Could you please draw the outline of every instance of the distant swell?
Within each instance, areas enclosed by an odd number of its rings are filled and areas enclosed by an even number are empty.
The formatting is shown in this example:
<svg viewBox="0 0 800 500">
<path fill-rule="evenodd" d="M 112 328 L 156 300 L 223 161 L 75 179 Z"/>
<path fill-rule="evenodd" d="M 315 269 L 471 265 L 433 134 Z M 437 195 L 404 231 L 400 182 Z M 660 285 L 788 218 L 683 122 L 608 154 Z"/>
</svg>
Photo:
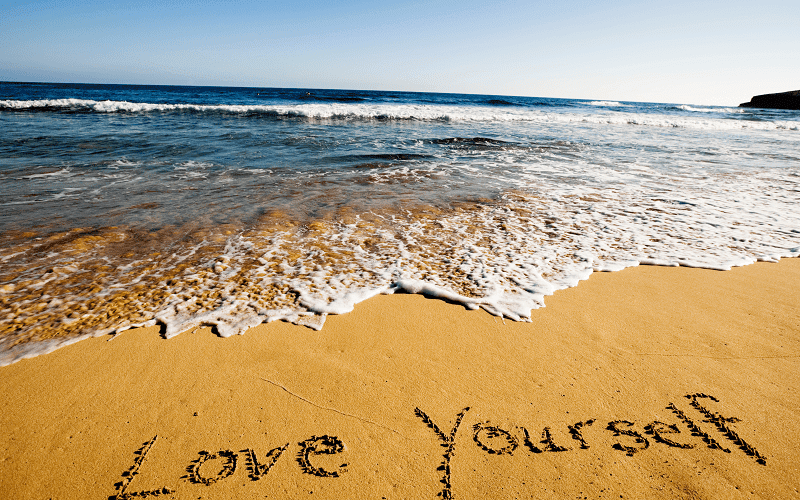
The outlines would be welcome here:
<svg viewBox="0 0 800 500">
<path fill-rule="evenodd" d="M 358 97 L 341 96 L 335 97 L 327 96 L 323 96 L 310 95 L 306 96 L 301 96 L 300 99 L 303 100 L 317 101 L 328 102 L 361 102 L 366 101 L 366 99 Z"/>
</svg>

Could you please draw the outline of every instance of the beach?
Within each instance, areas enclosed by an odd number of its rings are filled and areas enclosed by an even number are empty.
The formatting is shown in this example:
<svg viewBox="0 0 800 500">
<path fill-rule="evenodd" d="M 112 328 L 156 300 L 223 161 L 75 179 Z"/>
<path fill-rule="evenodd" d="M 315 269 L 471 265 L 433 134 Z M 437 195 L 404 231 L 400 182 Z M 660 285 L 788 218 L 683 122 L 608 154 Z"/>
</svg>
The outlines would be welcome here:
<svg viewBox="0 0 800 500">
<path fill-rule="evenodd" d="M 416 294 L 379 295 L 358 304 L 352 313 L 329 316 L 321 331 L 280 321 L 259 325 L 243 334 L 221 339 L 204 326 L 165 340 L 156 326 L 93 338 L 0 368 L 0 427 L 0 498 L 326 498 L 385 499 L 484 498 L 800 498 L 800 439 L 795 428 L 800 416 L 800 258 L 722 270 L 638 266 L 611 273 L 592 273 L 588 280 L 548 297 L 546 307 L 532 311 L 530 322 L 514 322 L 457 304 Z"/>
<path fill-rule="evenodd" d="M 667 103 L 391 91 L 0 82 L 0 207 L 0 494 L 3 498 L 393 498 L 797 498 L 798 400 L 800 236 L 797 112 Z"/>
</svg>

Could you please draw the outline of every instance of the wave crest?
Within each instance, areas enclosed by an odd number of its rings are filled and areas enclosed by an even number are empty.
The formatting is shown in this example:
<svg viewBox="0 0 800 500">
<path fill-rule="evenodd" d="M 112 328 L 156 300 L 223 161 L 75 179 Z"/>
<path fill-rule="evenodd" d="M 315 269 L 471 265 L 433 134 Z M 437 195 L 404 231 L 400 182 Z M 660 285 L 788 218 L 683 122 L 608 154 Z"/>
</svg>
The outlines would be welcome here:
<svg viewBox="0 0 800 500">
<path fill-rule="evenodd" d="M 677 109 L 694 112 L 707 113 L 741 113 L 745 112 L 745 109 L 739 108 L 714 108 L 700 107 L 688 105 L 679 105 Z"/>
<path fill-rule="evenodd" d="M 42 100 L 0 100 L 0 111 L 46 111 L 68 113 L 167 113 L 172 112 L 233 114 L 242 116 L 279 119 L 342 120 L 478 122 L 581 123 L 587 123 L 715 130 L 757 129 L 762 130 L 800 130 L 800 121 L 784 120 L 771 121 L 708 117 L 701 118 L 664 114 L 653 114 L 611 110 L 598 113 L 545 111 L 529 107 L 470 106 L 419 104 L 381 104 L 336 102 L 280 105 L 276 104 L 195 104 L 173 103 L 143 103 L 123 101 L 99 101 L 80 99 L 46 99 Z M 587 104 L 597 106 L 631 106 L 609 101 L 595 101 Z"/>
<path fill-rule="evenodd" d="M 620 103 L 621 102 L 613 101 L 594 101 L 586 103 L 593 106 L 606 107 L 629 107 L 629 105 Z"/>
</svg>

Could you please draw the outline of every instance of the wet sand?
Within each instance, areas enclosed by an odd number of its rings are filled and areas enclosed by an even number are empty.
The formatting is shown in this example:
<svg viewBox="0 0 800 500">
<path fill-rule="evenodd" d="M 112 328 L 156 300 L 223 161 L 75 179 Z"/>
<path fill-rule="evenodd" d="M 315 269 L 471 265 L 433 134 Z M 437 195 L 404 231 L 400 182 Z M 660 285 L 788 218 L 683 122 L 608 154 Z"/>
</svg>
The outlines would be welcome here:
<svg viewBox="0 0 800 500">
<path fill-rule="evenodd" d="M 455 498 L 800 498 L 800 436 L 795 430 L 800 417 L 800 259 L 784 259 L 779 264 L 760 263 L 726 272 L 681 268 L 638 267 L 614 273 L 597 273 L 577 287 L 555 293 L 529 323 L 516 323 L 418 295 L 379 296 L 358 305 L 353 313 L 329 317 L 322 332 L 282 322 L 261 325 L 244 335 L 222 340 L 205 327 L 164 341 L 156 327 L 86 340 L 48 354 L 0 368 L 0 427 L 0 498 L 313 498 L 416 499 Z"/>
</svg>

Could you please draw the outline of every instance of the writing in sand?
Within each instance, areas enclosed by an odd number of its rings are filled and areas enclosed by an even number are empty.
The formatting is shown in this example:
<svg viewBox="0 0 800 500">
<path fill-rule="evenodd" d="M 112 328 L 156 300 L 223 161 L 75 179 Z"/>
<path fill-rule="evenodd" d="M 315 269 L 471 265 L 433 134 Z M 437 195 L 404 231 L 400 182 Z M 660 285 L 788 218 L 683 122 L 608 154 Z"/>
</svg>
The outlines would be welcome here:
<svg viewBox="0 0 800 500">
<path fill-rule="evenodd" d="M 450 462 L 456 450 L 457 437 L 469 428 L 474 445 L 489 455 L 512 455 L 516 453 L 538 454 L 552 452 L 567 452 L 590 448 L 594 444 L 585 438 L 583 430 L 591 426 L 604 426 L 612 438 L 610 446 L 625 456 L 631 457 L 649 448 L 652 444 L 687 450 L 704 447 L 728 453 L 737 448 L 753 459 L 755 464 L 766 466 L 766 458 L 737 434 L 731 424 L 740 422 L 740 418 L 724 416 L 707 408 L 707 401 L 720 402 L 713 396 L 702 393 L 686 394 L 690 406 L 702 417 L 698 421 L 672 403 L 666 406 L 679 424 L 653 421 L 639 427 L 633 422 L 625 420 L 612 420 L 602 423 L 596 418 L 576 422 L 566 427 L 573 442 L 556 443 L 550 427 L 545 426 L 540 432 L 521 426 L 499 427 L 487 421 L 477 422 L 470 426 L 461 426 L 470 409 L 466 406 L 456 416 L 448 433 L 420 408 L 414 410 L 415 416 L 433 432 L 427 434 L 444 449 L 440 462 L 431 464 L 440 474 L 441 490 L 437 495 L 444 499 L 452 499 Z M 232 478 L 243 464 L 249 481 L 259 481 L 265 478 L 279 459 L 291 460 L 290 454 L 284 453 L 291 447 L 288 442 L 261 454 L 250 448 L 239 450 L 200 451 L 187 461 L 186 474 L 168 486 L 143 489 L 131 487 L 157 440 L 157 435 L 135 451 L 132 467 L 122 473 L 122 480 L 115 485 L 117 491 L 109 500 L 154 497 L 175 493 L 181 481 L 208 486 Z M 348 448 L 338 436 L 323 435 L 310 437 L 298 443 L 294 459 L 301 472 L 323 478 L 339 478 L 347 473 L 347 463 L 342 463 L 332 467 L 330 457 L 341 454 Z M 724 441 L 715 440 L 700 424 L 722 436 Z M 689 431 L 690 437 L 680 430 L 680 426 Z"/>
</svg>

